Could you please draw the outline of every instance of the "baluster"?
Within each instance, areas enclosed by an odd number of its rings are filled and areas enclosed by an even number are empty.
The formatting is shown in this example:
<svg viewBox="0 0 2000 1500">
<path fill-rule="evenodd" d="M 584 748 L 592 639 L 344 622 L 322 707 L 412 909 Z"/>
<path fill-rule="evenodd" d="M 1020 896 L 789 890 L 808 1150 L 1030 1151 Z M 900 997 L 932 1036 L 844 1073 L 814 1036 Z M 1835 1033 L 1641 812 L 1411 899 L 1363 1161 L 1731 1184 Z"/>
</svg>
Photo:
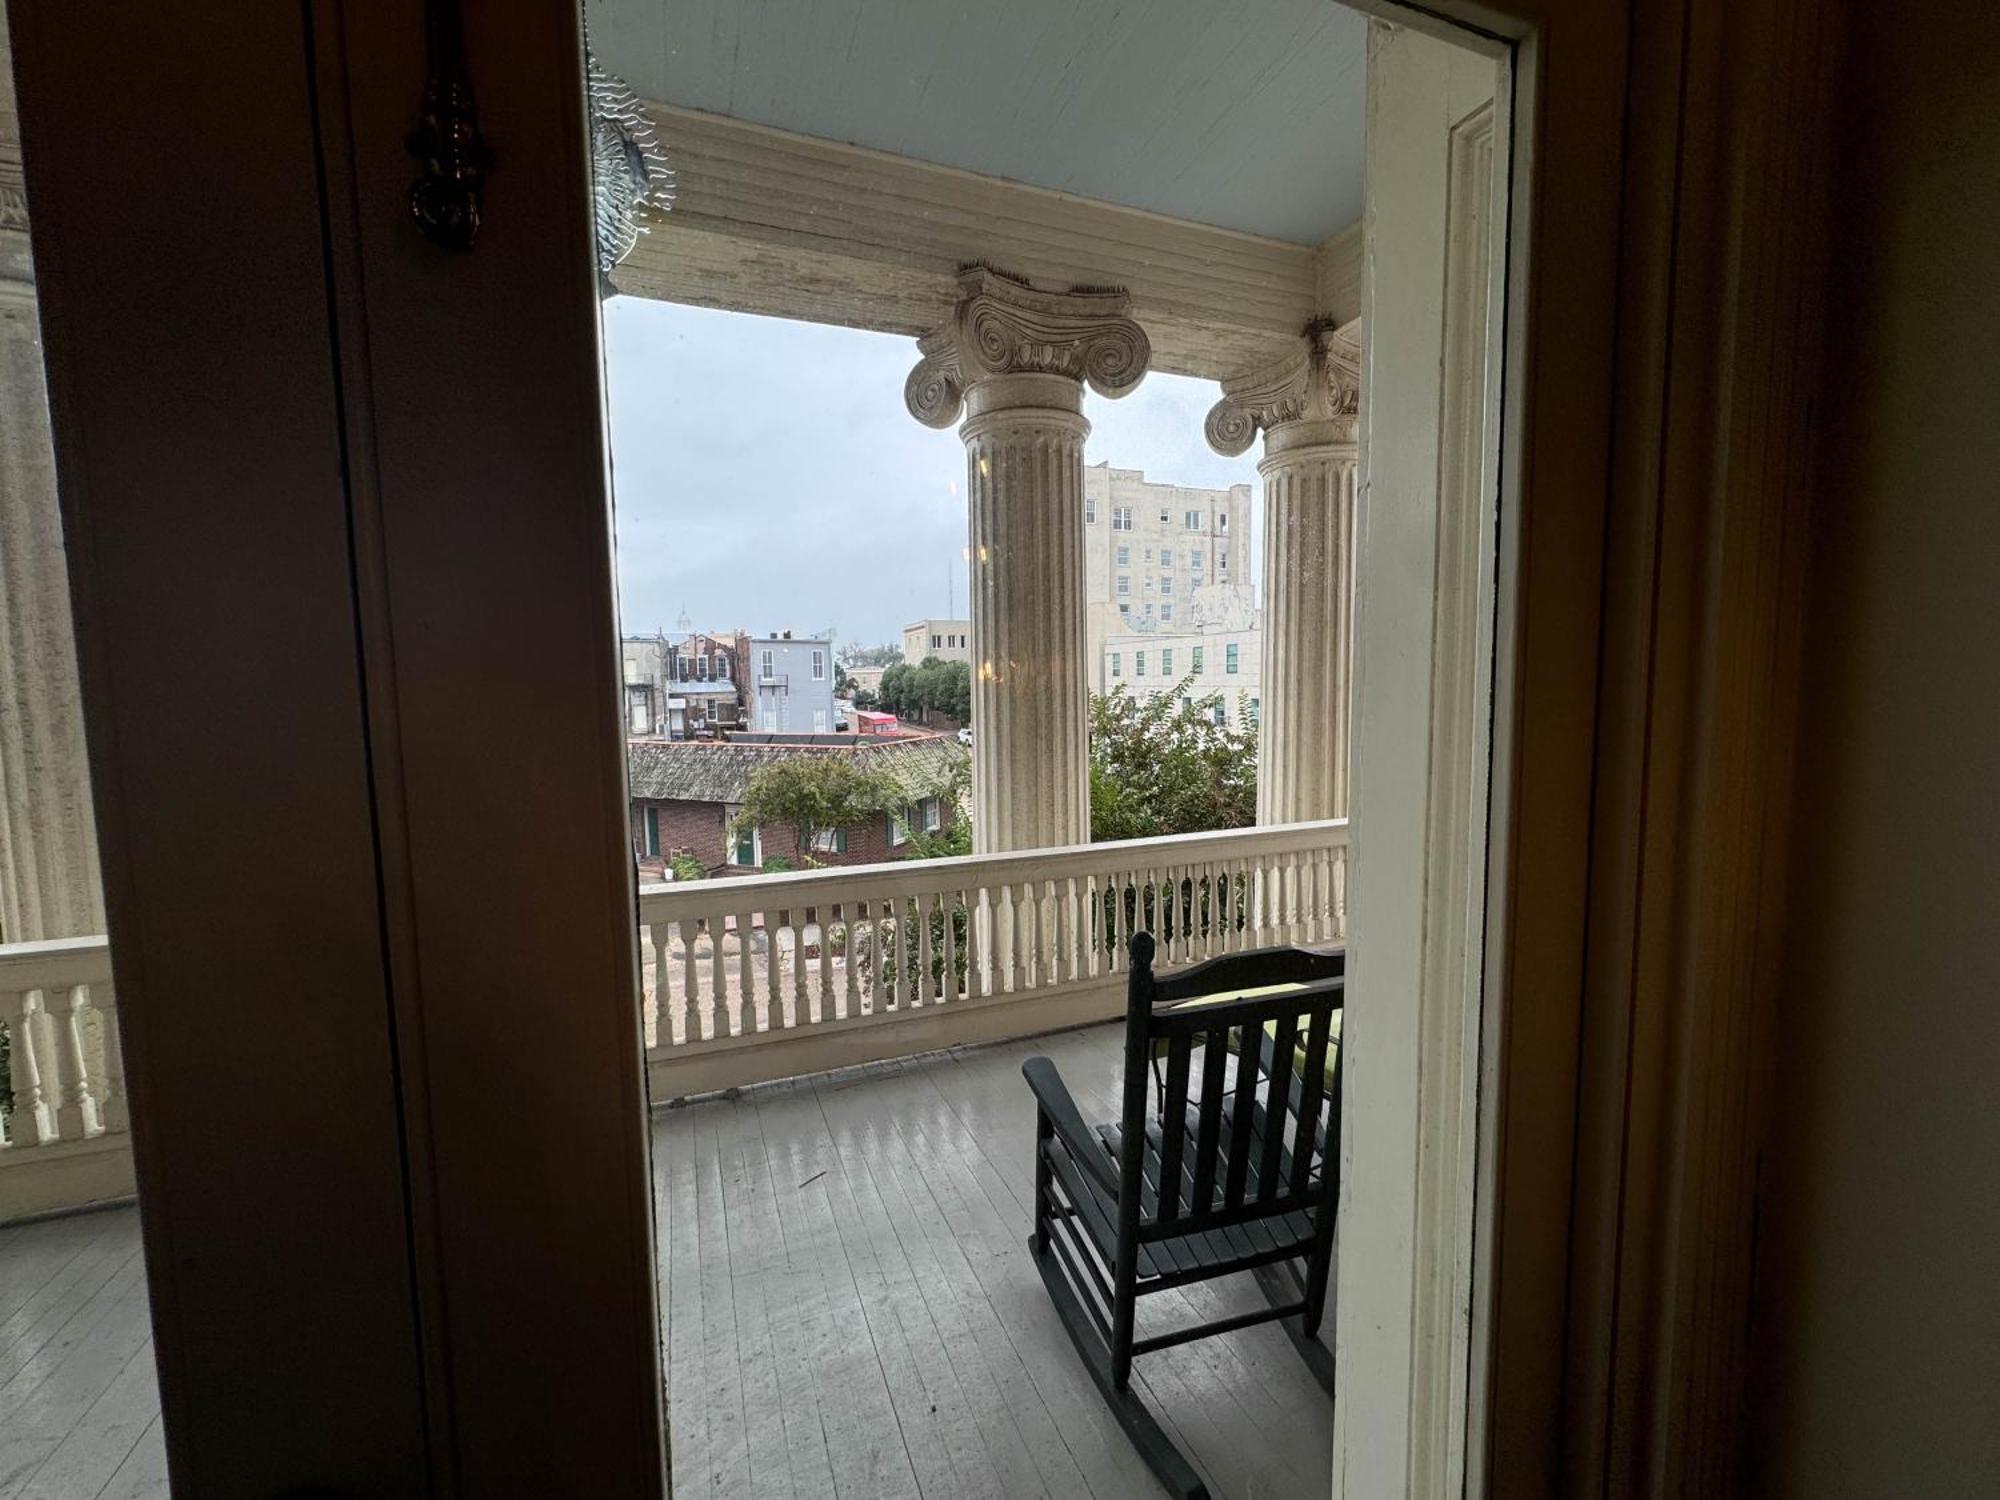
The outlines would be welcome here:
<svg viewBox="0 0 2000 1500">
<path fill-rule="evenodd" d="M 1107 894 L 1110 898 L 1107 915 L 1108 929 L 1106 950 L 1110 972 L 1123 973 L 1127 962 L 1127 951 L 1125 903 L 1127 877 L 1122 871 L 1113 873 L 1107 880 Z"/>
<path fill-rule="evenodd" d="M 1348 876 L 1350 868 L 1349 847 L 1344 845 L 1337 851 L 1338 857 L 1336 872 L 1336 934 L 1344 942 L 1347 936 Z"/>
<path fill-rule="evenodd" d="M 934 943 L 931 918 L 934 899 L 939 912 L 943 910 L 942 900 L 936 897 L 936 893 L 922 892 L 913 901 L 918 925 L 917 936 L 918 966 L 916 974 L 915 1001 L 918 1006 L 935 1002 L 941 995 L 933 976 L 933 959 L 941 945 L 941 939 Z"/>
<path fill-rule="evenodd" d="M 886 1007 L 890 979 L 885 962 L 881 926 L 884 903 L 878 900 L 872 900 L 866 904 L 867 920 L 868 966 L 865 989 L 868 999 L 868 1008 L 874 1013 L 881 1013 Z"/>
<path fill-rule="evenodd" d="M 94 1093 L 98 1101 L 103 1128 L 106 1133 L 123 1133 L 129 1129 L 129 1115 L 122 1056 L 122 1038 L 116 995 L 112 979 L 93 982 L 90 999 L 101 1020 L 102 1071 L 95 1083 Z"/>
<path fill-rule="evenodd" d="M 711 947 L 711 1006 L 713 1022 L 712 1035 L 717 1038 L 738 1034 L 737 1029 L 731 1025 L 727 993 L 727 972 L 724 952 L 727 918 L 718 912 L 708 918 Z"/>
<path fill-rule="evenodd" d="M 1183 882 L 1187 872 L 1185 866 L 1175 865 L 1167 868 L 1168 909 L 1173 935 L 1172 951 L 1178 954 L 1179 960 L 1184 963 L 1190 960 L 1192 953 L 1187 926 L 1188 921 L 1186 909 L 1183 905 Z"/>
<path fill-rule="evenodd" d="M 798 1026 L 808 1024 L 810 1020 L 809 1001 L 809 974 L 806 955 L 806 933 L 809 927 L 807 909 L 802 907 L 791 908 L 793 944 L 793 1004 L 791 1014 L 791 1025 Z"/>
<path fill-rule="evenodd" d="M 986 934 L 992 930 L 992 916 L 986 912 L 986 888 L 982 886 L 967 886 L 966 898 L 966 1000 L 985 994 L 992 994 L 992 983 L 986 972 Z"/>
<path fill-rule="evenodd" d="M 821 1022 L 832 1020 L 834 1013 L 834 988 L 832 980 L 832 925 L 830 919 L 831 908 L 823 903 L 810 910 L 818 935 L 817 941 L 818 961 L 817 1009 L 812 1019 Z"/>
<path fill-rule="evenodd" d="M 1000 994 L 1013 992 L 1015 988 L 1013 957 L 1013 889 L 1010 883 L 1000 882 L 989 888 L 993 920 L 992 949 L 993 987 L 991 993 Z"/>
<path fill-rule="evenodd" d="M 739 946 L 738 983 L 738 1007 L 740 1031 L 745 1034 L 764 1029 L 758 1023 L 754 957 L 755 926 L 752 912 L 745 911 L 737 913 L 736 926 Z"/>
<path fill-rule="evenodd" d="M 1324 942 L 1327 936 L 1327 894 L 1328 870 L 1327 851 L 1323 848 L 1314 850 L 1310 863 L 1312 884 L 1311 941 L 1315 943 Z"/>
<path fill-rule="evenodd" d="M 683 1039 L 687 1042 L 698 1041 L 701 1036 L 698 1003 L 698 974 L 695 955 L 695 942 L 699 924 L 695 918 L 681 918 L 677 925 L 682 948 L 682 979 L 681 1014 Z"/>
<path fill-rule="evenodd" d="M 10 1040 L 10 1081 L 14 1102 L 10 1118 L 9 1147 L 23 1148 L 41 1145 L 52 1137 L 42 1083 L 37 1031 L 39 1027 L 36 1005 L 26 992 L 0 991 L 0 1019 L 7 1023 Z"/>
<path fill-rule="evenodd" d="M 48 987 L 43 990 L 43 1002 L 55 1076 L 44 1083 L 52 1083 L 56 1136 L 65 1141 L 82 1140 L 96 1125 L 96 1105 L 89 1092 L 81 1023 L 86 1002 L 82 985 Z"/>
<path fill-rule="evenodd" d="M 656 921 L 649 924 L 648 933 L 653 959 L 653 1018 L 647 1042 L 649 1047 L 669 1045 L 673 1042 L 674 1016 L 671 997 L 671 969 L 668 953 L 670 930 L 668 924 Z"/>
<path fill-rule="evenodd" d="M 898 898 L 885 905 L 894 913 L 891 923 L 891 945 L 893 949 L 893 967 L 890 974 L 890 1003 L 893 1008 L 900 1010 L 909 1008 L 911 1003 L 911 953 L 909 911 L 909 901 L 905 898 Z"/>
<path fill-rule="evenodd" d="M 956 972 L 959 946 L 956 929 L 959 914 L 963 909 L 963 893 L 956 890 L 947 890 L 939 895 L 940 914 L 941 964 L 939 976 L 938 1000 L 943 1004 L 959 998 L 961 991 Z"/>
<path fill-rule="evenodd" d="M 843 901 L 838 908 L 838 920 L 842 935 L 841 962 L 844 1002 L 838 1011 L 842 1017 L 859 1015 L 861 1011 L 860 1000 L 858 952 L 861 933 L 854 903 Z"/>
<path fill-rule="evenodd" d="M 1078 882 L 1074 875 L 1066 875 L 1055 880 L 1056 908 L 1057 979 L 1062 982 L 1076 983 L 1084 971 L 1078 935 Z"/>
<path fill-rule="evenodd" d="M 770 990 L 770 1029 L 788 1028 L 796 1023 L 798 1011 L 796 1004 L 787 1004 L 787 989 L 795 990 L 799 977 L 802 951 L 793 908 L 782 908 L 766 913 L 766 925 L 769 936 L 767 947 L 767 971 Z M 790 938 L 790 973 L 792 982 L 788 986 L 783 954 L 785 938 Z"/>
<path fill-rule="evenodd" d="M 1040 961 L 1042 912 L 1038 882 L 1030 880 L 1021 883 L 1017 901 L 1017 910 L 1022 916 L 1016 931 L 1020 940 L 1018 958 L 1024 989 L 1033 990 L 1041 985 L 1044 972 Z"/>
</svg>

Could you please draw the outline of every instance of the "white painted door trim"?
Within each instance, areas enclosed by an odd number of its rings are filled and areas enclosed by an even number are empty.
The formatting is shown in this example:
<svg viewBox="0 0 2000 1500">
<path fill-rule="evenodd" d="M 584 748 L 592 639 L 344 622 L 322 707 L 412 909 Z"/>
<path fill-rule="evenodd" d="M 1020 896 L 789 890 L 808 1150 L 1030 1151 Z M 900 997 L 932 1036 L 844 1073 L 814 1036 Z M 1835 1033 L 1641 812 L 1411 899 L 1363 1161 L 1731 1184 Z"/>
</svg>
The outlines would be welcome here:
<svg viewBox="0 0 2000 1500">
<path fill-rule="evenodd" d="M 1348 1041 L 1336 1320 L 1337 1382 L 1333 1492 L 1336 1496 L 1453 1495 L 1465 1492 L 1489 773 L 1492 747 L 1501 281 L 1505 269 L 1506 61 L 1378 20 L 1370 30 L 1361 477 L 1357 515 L 1354 830 Z"/>
</svg>

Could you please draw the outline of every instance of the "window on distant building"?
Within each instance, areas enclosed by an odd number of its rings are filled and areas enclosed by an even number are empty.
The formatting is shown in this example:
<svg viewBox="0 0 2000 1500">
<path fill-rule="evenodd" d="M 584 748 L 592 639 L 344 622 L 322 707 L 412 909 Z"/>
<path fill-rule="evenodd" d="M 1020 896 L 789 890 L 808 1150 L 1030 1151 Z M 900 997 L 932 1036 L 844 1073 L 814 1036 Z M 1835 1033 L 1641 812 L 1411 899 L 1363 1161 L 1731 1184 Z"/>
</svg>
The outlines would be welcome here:
<svg viewBox="0 0 2000 1500">
<path fill-rule="evenodd" d="M 761 652 L 762 670 L 762 677 L 767 680 L 775 678 L 774 660 L 774 650 L 767 648 Z"/>
<path fill-rule="evenodd" d="M 814 680 L 824 680 L 826 673 L 825 653 L 821 650 L 814 650 L 812 654 L 812 676 Z"/>
<path fill-rule="evenodd" d="M 1174 577 L 1170 575 L 1162 575 L 1159 581 L 1159 589 L 1162 596 L 1170 596 L 1174 591 Z"/>
<path fill-rule="evenodd" d="M 1217 514 L 1217 530 L 1225 533 L 1229 530 L 1229 512 L 1220 510 Z"/>
<path fill-rule="evenodd" d="M 1174 617 L 1174 605 L 1170 603 L 1162 603 L 1159 608 L 1159 618 L 1164 621 L 1171 621 Z"/>
<path fill-rule="evenodd" d="M 709 659 L 703 655 L 694 659 L 695 676 L 699 680 L 705 681 L 709 679 L 710 673 Z"/>
<path fill-rule="evenodd" d="M 1130 605 L 1126 603 L 1120 603 L 1118 607 L 1120 615 L 1125 616 L 1129 616 L 1130 612 Z"/>
<path fill-rule="evenodd" d="M 1128 575 L 1118 575 L 1116 582 L 1116 593 L 1122 596 L 1130 595 L 1130 579 Z"/>
<path fill-rule="evenodd" d="M 1165 525 L 1169 524 L 1170 518 L 1169 511 L 1163 507 L 1159 513 L 1159 521 L 1161 525 Z"/>
<path fill-rule="evenodd" d="M 1220 572 L 1227 573 L 1229 565 L 1229 554 L 1225 551 L 1218 555 L 1218 567 Z"/>
<path fill-rule="evenodd" d="M 901 813 L 892 812 L 887 814 L 889 843 L 893 847 L 898 847 L 908 842 L 910 835 L 909 823 Z"/>
<path fill-rule="evenodd" d="M 1198 645 L 1191 648 L 1191 670 L 1198 675 L 1203 671 L 1204 663 L 1204 647 Z"/>
<path fill-rule="evenodd" d="M 1202 529 L 1202 512 L 1195 510 L 1191 510 L 1184 513 L 1184 529 L 1191 531 L 1198 531 Z"/>
<path fill-rule="evenodd" d="M 737 865 L 760 869 L 762 863 L 761 840 L 760 830 L 752 828 L 736 835 L 732 861 Z"/>
<path fill-rule="evenodd" d="M 1114 506 L 1112 513 L 1112 530 L 1129 532 L 1133 530 L 1133 515 L 1132 508 L 1128 506 Z"/>
<path fill-rule="evenodd" d="M 1172 549 L 1162 548 L 1159 554 L 1159 561 L 1162 567 L 1171 567 L 1174 562 L 1174 555 Z"/>
<path fill-rule="evenodd" d="M 1237 644 L 1232 642 L 1225 645 L 1225 673 L 1230 674 L 1236 674 L 1239 670 L 1239 648 Z"/>
<path fill-rule="evenodd" d="M 661 849 L 658 809 L 656 805 L 649 804 L 643 809 L 644 845 L 646 854 L 650 857 L 659 857 Z"/>
<path fill-rule="evenodd" d="M 776 732 L 777 727 L 777 717 L 775 708 L 767 704 L 762 708 L 760 729 L 764 733 Z"/>
<path fill-rule="evenodd" d="M 923 798 L 921 809 L 924 829 L 928 832 L 938 832 L 941 826 L 941 800 L 936 797 Z"/>
<path fill-rule="evenodd" d="M 1248 717 L 1253 726 L 1259 722 L 1260 708 L 1259 699 L 1253 696 L 1248 699 Z"/>
<path fill-rule="evenodd" d="M 823 708 L 814 708 L 814 733 L 825 733 L 828 729 L 828 711 Z"/>
<path fill-rule="evenodd" d="M 1115 550 L 1115 562 L 1118 567 L 1128 566 L 1130 562 L 1130 548 L 1126 545 L 1120 545 Z"/>
<path fill-rule="evenodd" d="M 1087 524 L 1094 524 L 1097 517 L 1097 503 L 1095 497 L 1086 496 L 1084 504 L 1084 517 Z"/>
<path fill-rule="evenodd" d="M 1135 658 L 1134 677 L 1144 678 L 1146 672 L 1146 653 L 1142 651 L 1136 651 Z"/>
<path fill-rule="evenodd" d="M 1198 548 L 1190 553 L 1190 567 L 1197 573 L 1201 571 L 1205 564 L 1204 554 Z"/>
<path fill-rule="evenodd" d="M 1226 721 L 1226 712 L 1219 697 L 1211 705 L 1210 709 L 1212 721 L 1218 727 L 1224 725 Z"/>
<path fill-rule="evenodd" d="M 847 849 L 847 836 L 844 827 L 816 832 L 810 845 L 816 853 L 845 853 Z"/>
<path fill-rule="evenodd" d="M 1114 680 L 1122 676 L 1122 653 L 1115 652 L 1110 654 L 1110 675 Z"/>
<path fill-rule="evenodd" d="M 1161 648 L 1161 676 L 1172 678 L 1174 672 L 1173 661 L 1173 650 L 1169 648 Z"/>
</svg>

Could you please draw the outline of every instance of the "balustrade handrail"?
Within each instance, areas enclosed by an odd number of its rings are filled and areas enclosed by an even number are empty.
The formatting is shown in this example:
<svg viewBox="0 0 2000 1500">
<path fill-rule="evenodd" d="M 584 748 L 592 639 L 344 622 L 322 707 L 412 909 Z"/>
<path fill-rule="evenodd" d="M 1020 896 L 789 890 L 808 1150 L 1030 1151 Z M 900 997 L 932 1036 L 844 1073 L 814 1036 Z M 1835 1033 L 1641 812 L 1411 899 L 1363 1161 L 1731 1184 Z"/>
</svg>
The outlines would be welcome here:
<svg viewBox="0 0 2000 1500">
<path fill-rule="evenodd" d="M 1337 819 L 1272 826 L 1258 826 L 1021 851 L 826 867 L 815 870 L 648 884 L 640 889 L 639 912 L 643 923 L 666 922 L 707 915 L 715 910 L 806 908 L 838 902 L 843 894 L 891 898 L 934 891 L 947 868 L 954 886 L 980 887 L 1088 873 L 1096 870 L 1180 866 L 1244 855 L 1286 855 L 1346 846 L 1348 820 Z"/>
</svg>

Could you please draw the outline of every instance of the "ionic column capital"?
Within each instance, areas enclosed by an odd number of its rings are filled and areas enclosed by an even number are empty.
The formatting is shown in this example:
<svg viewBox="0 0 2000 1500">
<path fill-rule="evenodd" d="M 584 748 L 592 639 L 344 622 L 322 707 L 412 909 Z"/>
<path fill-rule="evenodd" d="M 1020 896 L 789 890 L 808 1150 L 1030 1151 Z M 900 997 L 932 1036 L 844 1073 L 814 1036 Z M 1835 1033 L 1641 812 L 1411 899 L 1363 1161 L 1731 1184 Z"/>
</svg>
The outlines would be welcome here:
<svg viewBox="0 0 2000 1500">
<path fill-rule="evenodd" d="M 1330 321 L 1308 325 L 1295 350 L 1274 362 L 1222 381 L 1224 395 L 1209 412 L 1203 431 L 1212 449 L 1227 457 L 1245 452 L 1261 430 L 1269 452 L 1306 444 L 1352 444 L 1358 435 L 1359 347 L 1349 331 L 1337 329 Z"/>
<path fill-rule="evenodd" d="M 1090 388 L 1112 399 L 1131 391 L 1147 372 L 1151 347 L 1143 328 L 1129 316 L 1129 295 L 1121 289 L 1043 290 L 984 267 L 971 267 L 959 274 L 960 295 L 951 322 L 919 339 L 920 360 L 906 382 L 905 399 L 911 414 L 930 427 L 945 428 L 957 420 L 973 387 L 987 386 L 995 397 L 987 405 L 1042 405 L 1055 379 Z"/>
</svg>

